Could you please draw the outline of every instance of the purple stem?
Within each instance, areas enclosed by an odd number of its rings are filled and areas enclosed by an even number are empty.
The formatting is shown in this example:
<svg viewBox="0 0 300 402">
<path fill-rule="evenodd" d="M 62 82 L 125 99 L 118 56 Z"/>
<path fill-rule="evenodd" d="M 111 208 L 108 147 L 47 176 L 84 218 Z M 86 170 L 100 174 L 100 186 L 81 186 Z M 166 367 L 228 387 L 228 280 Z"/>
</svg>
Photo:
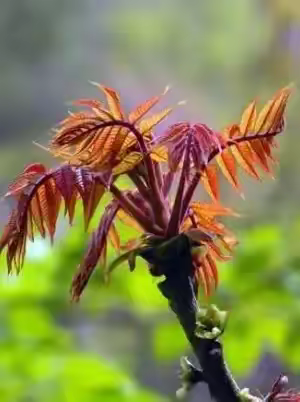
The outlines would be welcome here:
<svg viewBox="0 0 300 402">
<path fill-rule="evenodd" d="M 175 176 L 175 173 L 172 171 L 168 171 L 165 175 L 164 177 L 163 184 L 163 194 L 166 198 L 169 193 Z"/>
<path fill-rule="evenodd" d="M 163 184 L 162 173 L 161 167 L 159 163 L 157 162 L 153 162 L 155 173 L 155 174 L 159 188 L 162 189 Z"/>
<path fill-rule="evenodd" d="M 199 182 L 201 177 L 201 174 L 198 170 L 193 177 L 184 195 L 183 201 L 182 204 L 182 209 L 181 213 L 180 222 L 181 223 L 184 218 L 185 215 L 191 201 L 196 188 Z"/>
<path fill-rule="evenodd" d="M 129 177 L 136 187 L 140 194 L 143 198 L 145 201 L 149 202 L 149 198 L 150 194 L 149 193 L 149 189 L 141 178 L 141 176 L 133 169 L 127 173 Z"/>
<path fill-rule="evenodd" d="M 188 136 L 186 149 L 185 152 L 185 156 L 183 165 L 179 182 L 176 195 L 175 200 L 173 207 L 169 224 L 167 229 L 166 236 L 169 237 L 175 236 L 179 231 L 179 227 L 181 214 L 183 197 L 184 193 L 187 172 L 189 167 L 190 159 L 190 153 L 192 137 L 190 133 Z"/>
<path fill-rule="evenodd" d="M 113 195 L 119 202 L 122 208 L 127 212 L 132 215 L 143 228 L 147 231 L 153 234 L 159 235 L 163 235 L 163 230 L 159 227 L 150 219 L 144 214 L 140 208 L 135 205 L 133 201 L 128 198 L 120 189 L 113 184 L 110 187 L 110 191 Z"/>
</svg>

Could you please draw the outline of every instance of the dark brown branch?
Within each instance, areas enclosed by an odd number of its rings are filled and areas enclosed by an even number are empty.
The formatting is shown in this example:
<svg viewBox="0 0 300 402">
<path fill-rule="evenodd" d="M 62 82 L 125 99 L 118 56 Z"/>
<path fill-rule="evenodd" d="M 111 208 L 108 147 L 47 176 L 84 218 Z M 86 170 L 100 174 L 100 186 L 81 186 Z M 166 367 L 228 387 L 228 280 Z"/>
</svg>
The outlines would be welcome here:
<svg viewBox="0 0 300 402">
<path fill-rule="evenodd" d="M 176 315 L 192 347 L 201 367 L 204 379 L 208 386 L 211 394 L 214 399 L 219 402 L 236 402 L 240 401 L 238 394 L 239 391 L 224 361 L 222 345 L 219 341 L 199 338 L 195 335 L 196 323 L 196 314 L 198 307 L 194 294 L 192 283 L 180 275 L 177 277 L 168 277 L 164 282 L 160 284 L 160 289 L 164 296 L 168 298 L 171 308 Z M 182 289 L 187 289 L 191 297 L 184 296 L 182 292 L 187 293 Z"/>
<path fill-rule="evenodd" d="M 152 265 L 152 273 L 164 274 L 166 279 L 158 285 L 159 288 L 164 297 L 168 299 L 170 307 L 176 315 L 197 358 L 203 374 L 203 379 L 208 385 L 212 398 L 218 402 L 240 402 L 239 393 L 239 389 L 232 377 L 227 367 L 224 359 L 222 345 L 218 340 L 206 339 L 197 336 L 195 332 L 196 328 L 197 314 L 199 307 L 196 297 L 197 287 L 193 279 L 193 268 L 188 238 L 184 235 L 180 235 L 169 241 L 168 248 L 163 252 L 156 253 L 157 248 L 151 248 L 140 254 Z"/>
</svg>

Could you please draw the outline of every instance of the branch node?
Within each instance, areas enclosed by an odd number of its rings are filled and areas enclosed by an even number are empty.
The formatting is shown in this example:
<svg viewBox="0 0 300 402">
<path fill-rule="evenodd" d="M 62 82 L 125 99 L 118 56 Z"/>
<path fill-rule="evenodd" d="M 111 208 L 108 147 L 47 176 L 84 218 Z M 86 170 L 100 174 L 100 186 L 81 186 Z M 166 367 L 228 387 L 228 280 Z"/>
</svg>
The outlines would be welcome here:
<svg viewBox="0 0 300 402">
<path fill-rule="evenodd" d="M 176 391 L 176 397 L 179 399 L 184 399 L 187 394 L 197 383 L 205 381 L 204 380 L 203 371 L 199 369 L 194 366 L 186 357 L 182 357 L 180 360 L 180 371 L 179 376 L 182 382 L 182 386 Z"/>
<path fill-rule="evenodd" d="M 261 402 L 263 401 L 259 398 L 254 396 L 249 393 L 249 389 L 248 388 L 244 388 L 240 391 L 239 395 L 240 399 L 241 402 Z"/>
</svg>

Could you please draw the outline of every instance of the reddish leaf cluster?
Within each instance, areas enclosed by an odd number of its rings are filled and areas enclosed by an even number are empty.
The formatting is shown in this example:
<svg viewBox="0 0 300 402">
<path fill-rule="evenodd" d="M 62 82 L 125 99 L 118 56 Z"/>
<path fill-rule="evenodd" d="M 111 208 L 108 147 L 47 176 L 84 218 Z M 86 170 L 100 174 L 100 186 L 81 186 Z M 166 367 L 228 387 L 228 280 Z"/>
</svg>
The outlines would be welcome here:
<svg viewBox="0 0 300 402">
<path fill-rule="evenodd" d="M 8 223 L 5 227 L 0 243 L 0 250 L 7 246 L 7 262 L 9 271 L 11 271 L 14 264 L 17 271 L 22 267 L 24 256 L 27 236 L 32 242 L 37 231 L 44 239 L 48 234 L 52 242 L 55 233 L 58 216 L 62 200 L 64 201 L 65 207 L 65 214 L 68 215 L 70 224 L 72 224 L 74 216 L 76 202 L 78 198 L 82 198 L 84 213 L 84 221 L 87 229 L 90 220 L 101 198 L 105 191 L 104 180 L 100 175 L 96 180 L 89 171 L 69 165 L 64 165 L 56 169 L 48 170 L 41 164 L 33 164 L 28 166 L 12 185 L 10 186 L 6 196 L 13 196 L 17 201 L 17 207 L 13 210 Z"/>
<path fill-rule="evenodd" d="M 259 168 L 271 175 L 274 162 L 273 149 L 276 145 L 274 137 L 284 129 L 284 112 L 291 89 L 287 87 L 279 90 L 257 115 L 255 102 L 251 103 L 242 114 L 241 121 L 218 133 L 201 123 L 192 125 L 186 121 L 172 125 L 160 137 L 154 136 L 153 128 L 171 112 L 170 107 L 145 119 L 145 116 L 158 102 L 165 93 L 151 98 L 136 108 L 126 117 L 121 107 L 119 96 L 115 90 L 96 84 L 105 94 L 107 106 L 98 100 L 82 99 L 75 104 L 89 108 L 84 111 L 72 113 L 60 123 L 48 148 L 54 155 L 63 159 L 65 164 L 55 169 L 47 170 L 42 164 L 29 165 L 10 186 L 6 195 L 15 198 L 18 204 L 13 210 L 0 240 L 0 251 L 7 247 L 7 261 L 9 273 L 14 266 L 18 273 L 23 264 L 26 248 L 26 237 L 33 241 L 35 232 L 44 237 L 48 234 L 52 241 L 62 200 L 65 206 L 65 212 L 72 224 L 77 199 L 83 202 L 85 228 L 87 227 L 105 191 L 109 191 L 114 199 L 106 208 L 72 283 L 72 294 L 75 299 L 79 298 L 98 262 L 105 265 L 108 238 L 116 249 L 122 248 L 115 222 L 119 219 L 142 232 L 168 239 L 180 233 L 186 233 L 197 246 L 191 250 L 195 269 L 195 277 L 203 286 L 205 292 L 208 296 L 218 283 L 217 259 L 223 261 L 231 257 L 236 239 L 216 218 L 225 215 L 234 215 L 233 211 L 220 205 L 219 201 L 218 170 L 222 172 L 231 185 L 240 192 L 237 171 L 238 165 L 253 178 L 260 179 Z M 211 205 L 192 201 L 195 190 L 200 181 L 213 199 Z M 130 191 L 121 191 L 114 181 L 122 174 L 127 174 L 136 188 Z M 168 199 L 174 179 L 178 173 L 179 179 L 173 203 Z M 137 244 L 133 241 L 125 246 L 131 249 Z"/>
<path fill-rule="evenodd" d="M 69 162 L 80 166 L 89 167 L 94 170 L 112 170 L 115 175 L 123 173 L 134 167 L 143 159 L 143 155 L 148 151 L 143 142 L 148 142 L 152 137 L 151 130 L 171 112 L 172 108 L 167 108 L 149 118 L 143 119 L 144 115 L 153 108 L 167 91 L 167 87 L 162 95 L 153 97 L 135 108 L 126 118 L 121 106 L 119 96 L 116 91 L 95 83 L 105 94 L 108 106 L 107 110 L 102 103 L 97 100 L 83 99 L 77 100 L 74 104 L 88 107 L 90 111 L 72 113 L 60 123 L 51 142 L 51 149 L 54 154 L 62 157 Z M 134 126 L 138 130 L 138 134 L 132 130 Z"/>
</svg>

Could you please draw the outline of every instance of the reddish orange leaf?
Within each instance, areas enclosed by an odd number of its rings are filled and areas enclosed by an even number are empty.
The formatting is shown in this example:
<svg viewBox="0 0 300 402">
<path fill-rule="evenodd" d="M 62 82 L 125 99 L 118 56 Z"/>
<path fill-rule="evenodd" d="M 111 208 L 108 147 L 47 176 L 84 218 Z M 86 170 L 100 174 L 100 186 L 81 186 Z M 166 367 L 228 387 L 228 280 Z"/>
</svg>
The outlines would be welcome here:
<svg viewBox="0 0 300 402">
<path fill-rule="evenodd" d="M 77 189 L 74 189 L 71 199 L 69 201 L 66 211 L 68 212 L 69 218 L 69 224 L 72 225 L 74 218 L 76 204 L 78 197 L 78 193 Z"/>
<path fill-rule="evenodd" d="M 56 186 L 63 198 L 65 203 L 65 210 L 68 211 L 69 219 L 71 218 L 73 205 L 72 205 L 71 201 L 74 191 L 76 191 L 76 187 L 74 185 L 75 177 L 75 173 L 70 165 L 65 165 L 58 169 L 54 172 L 52 177 L 54 178 Z"/>
<path fill-rule="evenodd" d="M 271 100 L 268 101 L 259 114 L 256 121 L 255 128 L 255 133 L 263 133 L 271 131 L 272 128 L 275 129 L 282 118 L 286 103 L 290 95 L 291 91 L 291 85 L 278 91 Z"/>
<path fill-rule="evenodd" d="M 104 107 L 103 103 L 98 100 L 94 99 L 79 99 L 74 101 L 73 102 L 74 105 L 79 105 L 86 106 L 92 109 L 94 113 L 104 121 L 112 120 L 112 116 L 108 111 L 104 109 Z"/>
<path fill-rule="evenodd" d="M 249 132 L 253 132 L 255 127 L 256 117 L 256 102 L 254 101 L 250 103 L 250 104 L 245 110 L 242 115 L 241 120 L 240 127 L 240 131 L 242 135 L 246 136 Z"/>
<path fill-rule="evenodd" d="M 218 270 L 216 264 L 214 260 L 210 254 L 209 252 L 208 252 L 205 259 L 206 259 L 207 263 L 210 268 L 211 273 L 214 280 L 215 289 L 217 288 L 219 281 Z"/>
<path fill-rule="evenodd" d="M 111 150 L 116 135 L 119 131 L 119 127 L 106 127 L 103 129 L 98 130 L 98 134 L 97 139 L 93 144 L 90 150 L 90 155 L 88 161 L 89 164 L 93 162 L 93 163 L 97 162 L 100 163 L 107 158 L 108 154 Z"/>
<path fill-rule="evenodd" d="M 121 222 L 130 227 L 138 231 L 143 233 L 144 232 L 143 228 L 139 225 L 137 221 L 123 210 L 124 209 L 119 209 L 117 212 L 117 216 Z"/>
<path fill-rule="evenodd" d="M 37 191 L 39 197 L 42 215 L 49 233 L 52 242 L 55 231 L 59 208 L 60 203 L 60 199 L 55 189 L 55 185 L 52 178 L 40 186 Z"/>
<path fill-rule="evenodd" d="M 35 224 L 40 234 L 44 239 L 45 237 L 46 233 L 44 225 L 43 215 L 41 206 L 40 201 L 39 194 L 38 190 L 35 195 L 33 197 L 30 204 L 30 212 L 32 215 Z"/>
<path fill-rule="evenodd" d="M 216 287 L 214 277 L 212 273 L 210 265 L 207 260 L 207 258 L 203 258 L 201 262 L 201 265 L 205 279 L 206 283 L 206 291 L 205 296 L 207 297 L 211 296 L 213 288 L 215 288 Z"/>
<path fill-rule="evenodd" d="M 231 254 L 233 253 L 233 250 L 234 248 L 238 243 L 237 239 L 232 235 L 230 236 L 221 236 L 220 235 L 219 240 L 222 244 L 225 249 Z"/>
<path fill-rule="evenodd" d="M 209 249 L 209 251 L 214 257 L 216 259 L 220 261 L 227 261 L 231 259 L 231 257 L 227 255 L 224 255 L 222 251 L 218 245 L 214 242 L 210 242 L 208 245 Z"/>
<path fill-rule="evenodd" d="M 94 82 L 92 82 L 92 84 L 98 87 L 106 96 L 106 97 L 110 112 L 115 119 L 123 119 L 123 112 L 120 103 L 120 98 L 118 92 L 113 89 Z"/>
<path fill-rule="evenodd" d="M 53 132 L 57 134 L 59 134 L 62 129 L 70 128 L 71 127 L 75 125 L 81 124 L 88 121 L 93 118 L 94 118 L 94 115 L 90 113 L 81 111 L 82 112 L 75 112 L 77 113 L 69 112 L 69 115 L 58 124 L 59 129 L 54 129 Z"/>
<path fill-rule="evenodd" d="M 224 144 L 225 143 L 226 145 L 226 141 L 229 139 L 233 139 L 242 135 L 240 130 L 240 126 L 236 124 L 232 124 L 228 126 L 223 130 L 222 136 L 223 140 L 225 138 Z"/>
<path fill-rule="evenodd" d="M 104 133 L 108 131 L 109 133 L 110 129 L 108 126 L 106 129 L 101 129 L 94 132 L 89 135 L 84 139 L 75 147 L 74 156 L 81 157 L 85 152 L 89 151 L 89 154 L 91 154 L 95 143 L 96 143 L 104 139 Z"/>
<path fill-rule="evenodd" d="M 219 190 L 217 173 L 217 169 L 216 165 L 211 163 L 206 168 L 203 174 L 201 179 L 203 183 L 205 189 L 215 202 L 219 200 Z"/>
<path fill-rule="evenodd" d="M 129 114 L 128 118 L 129 122 L 130 122 L 134 124 L 156 105 L 164 95 L 168 92 L 169 88 L 170 87 L 166 87 L 164 91 L 161 95 L 155 96 L 142 103 L 142 104 L 138 106 Z"/>
<path fill-rule="evenodd" d="M 119 127 L 121 126 L 116 125 L 103 132 L 104 133 L 99 139 L 93 148 L 92 153 L 89 159 L 91 166 L 102 167 L 109 165 L 110 167 L 117 163 L 116 161 L 123 144 L 129 132 L 128 128 Z"/>
<path fill-rule="evenodd" d="M 124 150 L 123 146 L 127 138 L 129 137 L 130 131 L 128 128 L 124 127 L 119 127 L 119 131 L 116 133 L 112 148 L 112 152 L 113 156 L 118 155 L 123 148 Z M 135 141 L 136 141 L 136 137 L 134 136 Z"/>
<path fill-rule="evenodd" d="M 231 151 L 236 160 L 241 167 L 252 177 L 259 180 L 260 178 L 254 166 L 255 159 L 254 158 L 253 152 L 249 144 L 250 143 L 245 142 L 243 143 L 242 143 L 231 146 Z"/>
<path fill-rule="evenodd" d="M 115 249 L 115 250 L 119 252 L 120 250 L 121 245 L 120 244 L 120 238 L 118 233 L 114 224 L 112 222 L 112 224 L 108 232 L 108 236 L 112 245 Z"/>
<path fill-rule="evenodd" d="M 266 155 L 271 161 L 275 163 L 277 162 L 276 158 L 272 155 L 272 148 L 274 147 L 274 143 L 273 138 L 268 139 L 267 137 L 266 139 L 262 139 L 262 145 Z"/>
<path fill-rule="evenodd" d="M 212 204 L 208 204 L 197 202 L 191 202 L 190 207 L 197 216 L 205 216 L 205 217 L 213 219 L 217 216 L 239 216 L 234 211 L 229 208 L 224 207 L 221 205 L 216 203 Z"/>
<path fill-rule="evenodd" d="M 29 239 L 33 242 L 34 242 L 34 224 L 32 215 L 29 209 L 28 213 L 27 226 L 27 235 Z"/>
<path fill-rule="evenodd" d="M 157 104 L 160 99 L 160 96 L 155 96 L 153 97 L 139 105 L 129 114 L 128 118 L 129 122 L 133 123 L 134 124 L 135 123 L 141 118 L 156 104 Z"/>
<path fill-rule="evenodd" d="M 257 139 L 258 140 L 252 140 L 249 144 L 254 153 L 254 158 L 255 156 L 256 161 L 264 171 L 272 176 L 273 176 L 272 171 L 268 163 L 268 162 L 264 148 L 261 140 Z"/>
<path fill-rule="evenodd" d="M 91 219 L 101 199 L 105 192 L 105 190 L 104 186 L 94 182 L 92 182 L 92 183 L 86 190 L 82 199 L 83 200 L 84 216 L 84 220 L 85 230 L 87 230 Z"/>
<path fill-rule="evenodd" d="M 198 261 L 198 267 L 197 271 L 198 273 L 198 277 L 200 280 L 201 281 L 205 297 L 209 297 L 211 293 L 211 282 L 208 270 L 206 265 L 204 261 L 206 260 L 204 259 L 200 260 L 202 261 Z"/>
<path fill-rule="evenodd" d="M 194 214 L 197 225 L 197 227 L 200 227 L 209 233 L 221 235 L 224 235 L 228 233 L 227 229 L 222 225 L 218 223 L 210 218 L 201 214 L 197 214 L 194 210 Z"/>
<path fill-rule="evenodd" d="M 44 165 L 39 163 L 34 163 L 36 164 L 31 164 L 27 166 L 24 170 L 8 188 L 8 192 L 5 195 L 6 197 L 11 195 L 16 196 L 20 194 L 23 190 L 35 181 L 38 177 L 46 172 L 46 169 Z"/>
<path fill-rule="evenodd" d="M 79 266 L 77 272 L 74 277 L 72 283 L 71 290 L 73 300 L 78 300 L 83 290 L 87 284 L 96 266 L 100 261 L 103 266 L 106 262 L 107 246 L 107 239 L 108 233 L 115 217 L 117 211 L 119 207 L 115 201 L 113 201 L 106 207 L 102 216 L 98 227 L 96 231 L 92 233 L 91 240 L 88 249 L 84 258 L 82 262 Z"/>
<path fill-rule="evenodd" d="M 232 186 L 240 192 L 239 189 L 239 183 L 238 183 L 236 167 L 235 160 L 232 154 L 228 148 L 223 150 L 221 154 L 217 155 L 216 159 L 222 172 Z"/>
</svg>

